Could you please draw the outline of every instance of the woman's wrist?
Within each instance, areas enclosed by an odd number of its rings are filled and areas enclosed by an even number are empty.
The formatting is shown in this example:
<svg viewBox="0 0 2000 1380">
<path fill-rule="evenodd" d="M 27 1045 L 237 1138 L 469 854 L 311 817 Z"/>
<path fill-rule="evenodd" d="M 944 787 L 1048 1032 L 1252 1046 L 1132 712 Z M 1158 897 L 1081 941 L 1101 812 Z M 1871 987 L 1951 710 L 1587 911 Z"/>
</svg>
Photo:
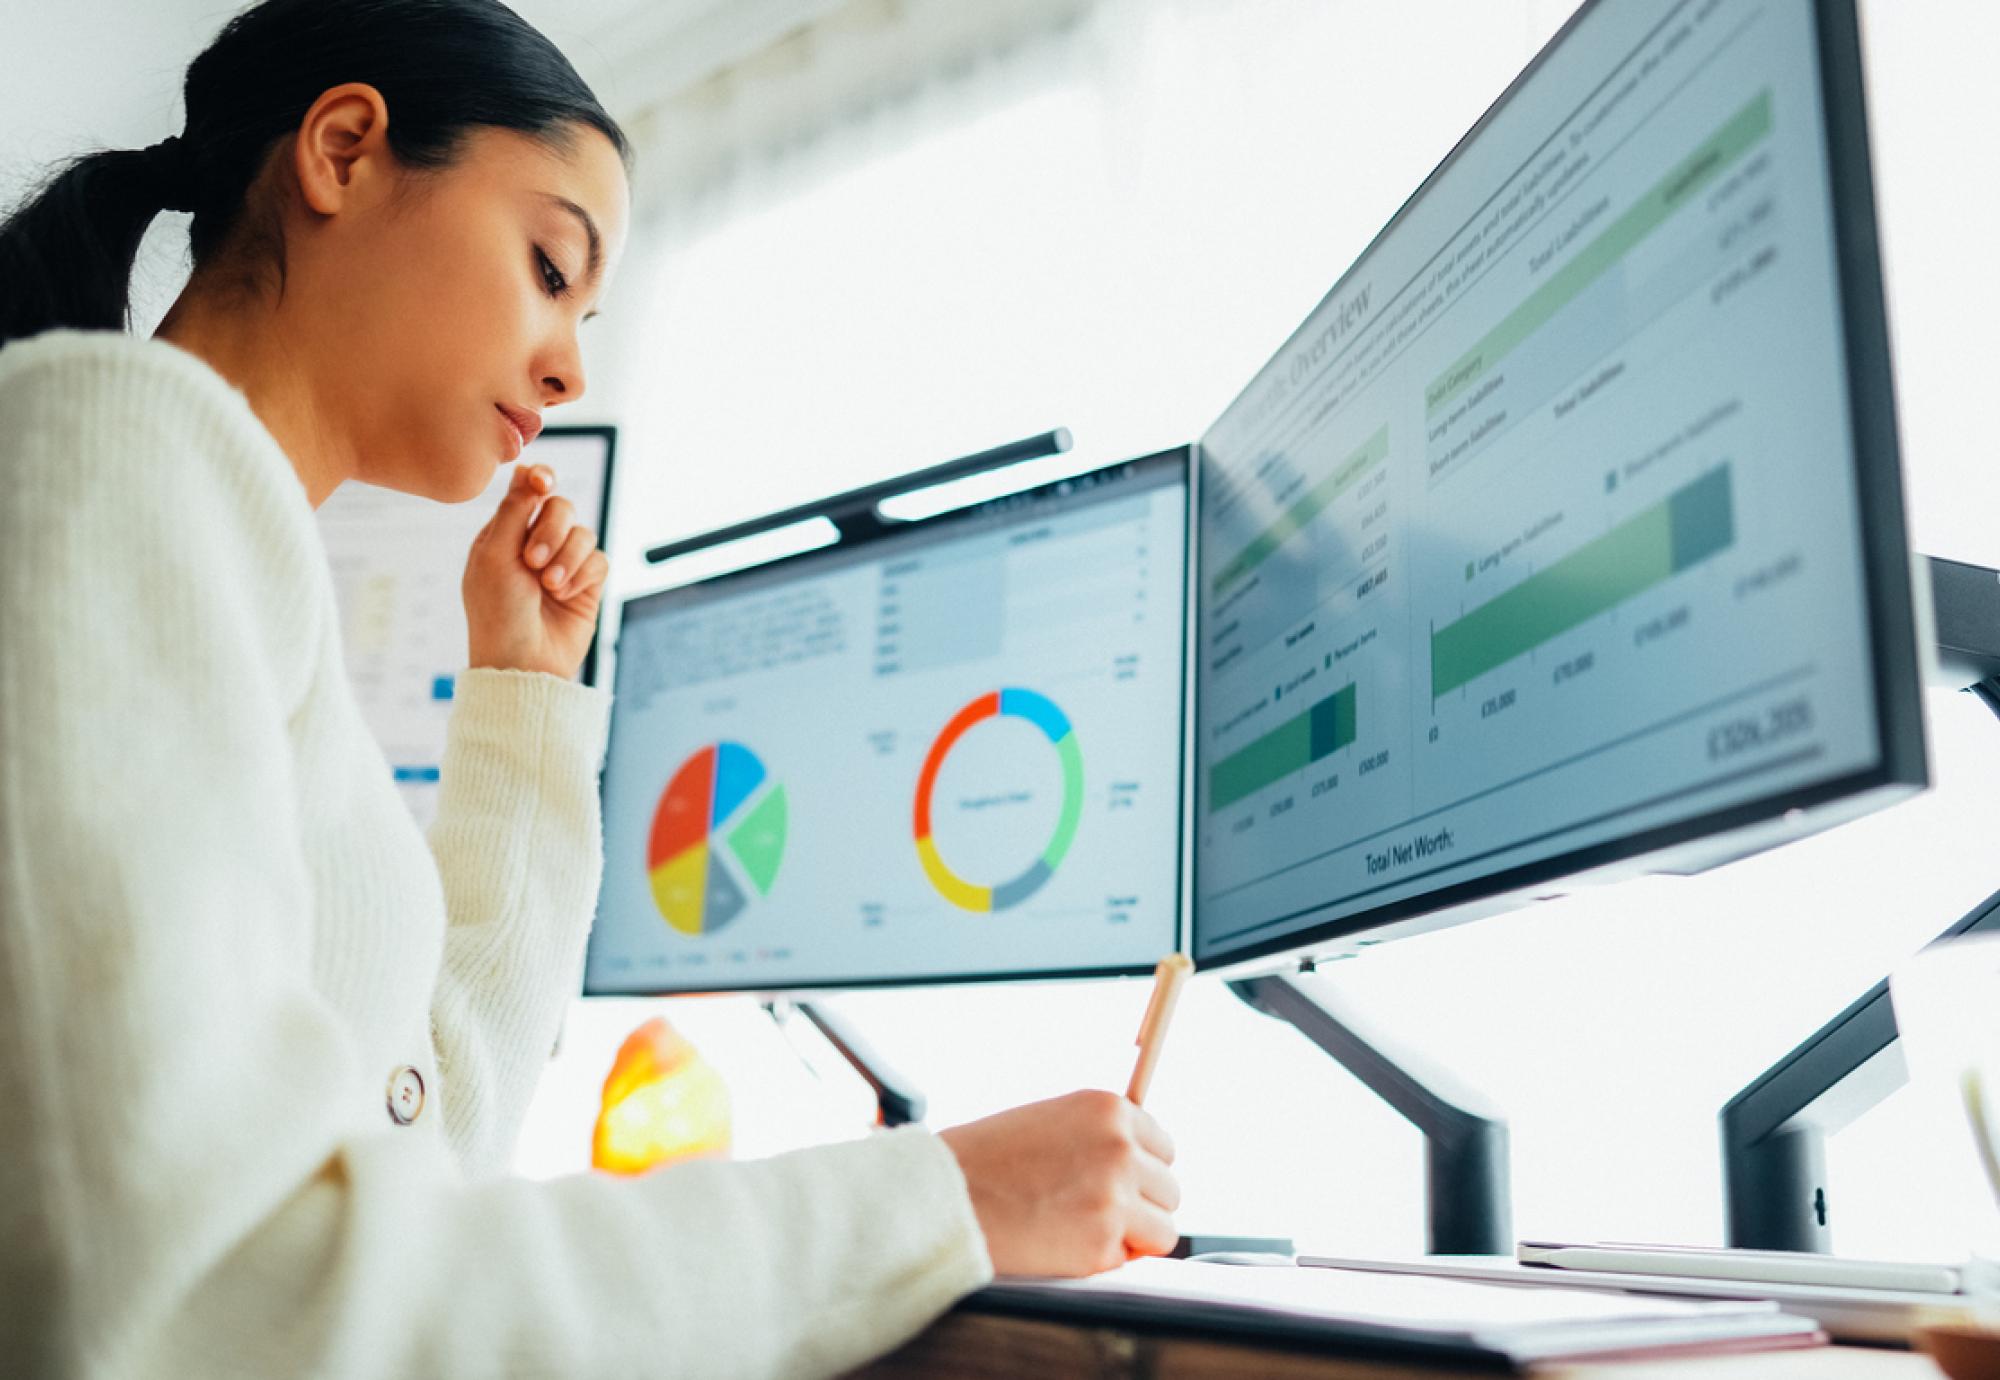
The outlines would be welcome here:
<svg viewBox="0 0 2000 1380">
<path fill-rule="evenodd" d="M 471 657 L 467 669 L 549 674 L 564 680 L 572 679 L 574 673 L 546 665 L 528 664 L 507 659 L 492 657 Z"/>
</svg>

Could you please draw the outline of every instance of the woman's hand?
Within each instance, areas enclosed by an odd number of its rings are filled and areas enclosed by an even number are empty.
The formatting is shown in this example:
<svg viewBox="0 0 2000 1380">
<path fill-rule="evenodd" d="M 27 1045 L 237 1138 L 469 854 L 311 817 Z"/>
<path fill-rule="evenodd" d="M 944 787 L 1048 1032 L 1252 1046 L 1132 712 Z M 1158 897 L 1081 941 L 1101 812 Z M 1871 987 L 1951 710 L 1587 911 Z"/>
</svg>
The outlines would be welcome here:
<svg viewBox="0 0 2000 1380">
<path fill-rule="evenodd" d="M 518 467 L 498 511 L 472 542 L 462 586 L 469 631 L 469 666 L 547 672 L 568 680 L 579 670 L 595 629 L 608 563 L 589 529 L 573 523 L 573 506 L 563 497 L 549 497 L 555 478 L 546 465 Z"/>
<path fill-rule="evenodd" d="M 939 1133 L 959 1161 L 997 1274 L 1079 1276 L 1112 1268 L 1135 1256 L 1167 1254 L 1179 1238 L 1172 1215 L 1180 1203 L 1180 1188 L 1169 1168 L 1175 1152 L 1166 1133 L 1146 1111 L 1111 1092 L 1085 1091 L 1021 1107 Z"/>
</svg>

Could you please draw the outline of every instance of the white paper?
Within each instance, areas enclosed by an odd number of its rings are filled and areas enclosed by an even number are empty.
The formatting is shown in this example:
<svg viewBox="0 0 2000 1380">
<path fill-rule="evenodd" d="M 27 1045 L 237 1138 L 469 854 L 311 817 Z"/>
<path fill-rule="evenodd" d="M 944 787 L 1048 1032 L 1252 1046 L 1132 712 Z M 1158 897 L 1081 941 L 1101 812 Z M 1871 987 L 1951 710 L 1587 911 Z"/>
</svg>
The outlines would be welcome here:
<svg viewBox="0 0 2000 1380">
<path fill-rule="evenodd" d="M 1097 1276 L 1074 1280 L 1004 1278 L 997 1282 L 1065 1293 L 1166 1298 L 1268 1310 L 1285 1314 L 1494 1340 L 1522 1330 L 1626 1321 L 1665 1321 L 1776 1313 L 1776 1304 L 1761 1300 L 1684 1301 L 1543 1286 L 1514 1286 L 1302 1266 L 1240 1266 L 1147 1257 Z"/>
</svg>

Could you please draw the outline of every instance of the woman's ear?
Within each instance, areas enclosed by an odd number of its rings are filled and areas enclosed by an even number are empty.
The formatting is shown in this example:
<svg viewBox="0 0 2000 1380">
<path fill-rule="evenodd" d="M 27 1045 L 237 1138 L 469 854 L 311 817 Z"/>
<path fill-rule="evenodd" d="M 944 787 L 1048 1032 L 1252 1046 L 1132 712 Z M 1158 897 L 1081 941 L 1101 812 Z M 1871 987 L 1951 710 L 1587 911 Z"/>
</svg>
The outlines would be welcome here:
<svg viewBox="0 0 2000 1380">
<path fill-rule="evenodd" d="M 354 206 L 356 198 L 373 199 L 387 184 L 370 175 L 386 170 L 391 157 L 386 137 L 388 114 L 385 100 L 377 89 L 365 83 L 347 83 L 325 91 L 304 115 L 294 147 L 294 168 L 305 204 L 313 212 L 330 216 Z"/>
</svg>

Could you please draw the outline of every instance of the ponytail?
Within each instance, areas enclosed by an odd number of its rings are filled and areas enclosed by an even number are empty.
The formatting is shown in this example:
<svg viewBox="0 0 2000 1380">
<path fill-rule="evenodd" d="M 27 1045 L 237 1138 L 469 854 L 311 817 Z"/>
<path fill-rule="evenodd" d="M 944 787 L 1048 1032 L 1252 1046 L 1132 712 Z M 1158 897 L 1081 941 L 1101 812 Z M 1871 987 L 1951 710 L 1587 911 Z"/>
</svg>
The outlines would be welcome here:
<svg viewBox="0 0 2000 1380">
<path fill-rule="evenodd" d="M 0 345 L 58 327 L 121 329 L 128 324 L 131 270 L 147 227 L 162 210 L 191 210 L 190 251 L 197 273 L 217 259 L 242 221 L 251 190 L 278 141 L 294 134 L 314 100 L 337 85 L 355 81 L 377 87 L 392 113 L 387 142 L 404 166 L 437 170 L 453 162 L 468 131 L 483 126 L 512 129 L 563 147 L 577 128 L 596 128 L 629 160 L 628 140 L 558 49 L 499 0 L 266 0 L 235 16 L 189 68 L 184 85 L 187 133 L 141 152 L 98 152 L 78 159 L 0 223 Z M 275 245 L 282 272 L 282 241 Z"/>
<path fill-rule="evenodd" d="M 187 208 L 183 187 L 175 185 L 182 171 L 179 140 L 169 140 L 146 151 L 106 151 L 82 156 L 65 167 L 37 194 L 0 222 L 0 345 L 58 327 L 121 329 L 127 324 L 129 288 L 134 260 L 147 227 L 162 210 Z"/>
</svg>

